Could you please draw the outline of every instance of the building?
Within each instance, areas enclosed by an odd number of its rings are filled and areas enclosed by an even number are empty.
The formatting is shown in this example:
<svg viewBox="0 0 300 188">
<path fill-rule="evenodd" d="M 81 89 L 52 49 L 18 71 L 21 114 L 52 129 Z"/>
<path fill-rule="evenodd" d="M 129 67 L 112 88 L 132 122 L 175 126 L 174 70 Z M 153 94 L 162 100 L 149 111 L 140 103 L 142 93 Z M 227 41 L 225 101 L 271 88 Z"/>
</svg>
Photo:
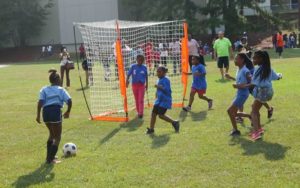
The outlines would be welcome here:
<svg viewBox="0 0 300 188">
<path fill-rule="evenodd" d="M 58 44 L 67 45 L 74 44 L 73 22 L 88 22 L 110 20 L 118 18 L 118 0 L 54 0 L 54 5 L 51 9 L 47 19 L 46 24 L 43 28 L 40 35 L 36 37 L 30 41 L 30 45 Z M 47 0 L 41 0 L 41 3 L 45 3 Z"/>
</svg>

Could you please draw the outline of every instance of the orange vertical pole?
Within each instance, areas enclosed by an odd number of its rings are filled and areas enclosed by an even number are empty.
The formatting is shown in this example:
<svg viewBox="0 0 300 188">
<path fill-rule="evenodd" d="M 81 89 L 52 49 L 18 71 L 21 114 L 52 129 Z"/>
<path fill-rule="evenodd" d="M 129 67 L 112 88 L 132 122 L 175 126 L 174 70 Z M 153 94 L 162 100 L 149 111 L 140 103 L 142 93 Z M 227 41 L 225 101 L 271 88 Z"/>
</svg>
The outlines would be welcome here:
<svg viewBox="0 0 300 188">
<path fill-rule="evenodd" d="M 182 72 L 182 83 L 184 88 L 183 91 L 183 98 L 182 105 L 184 105 L 184 100 L 186 95 L 188 80 L 189 62 L 188 64 L 189 59 L 188 42 L 188 26 L 186 22 L 183 23 L 184 31 L 184 35 L 181 42 L 182 42 L 181 54 Z"/>
<path fill-rule="evenodd" d="M 127 118 L 128 116 L 128 109 L 127 98 L 126 85 L 125 74 L 123 60 L 122 50 L 121 39 L 119 25 L 117 21 L 116 22 L 117 37 L 116 44 L 117 62 L 118 67 L 119 83 L 121 95 L 123 98 L 124 112 L 125 110 L 126 116 Z"/>
</svg>

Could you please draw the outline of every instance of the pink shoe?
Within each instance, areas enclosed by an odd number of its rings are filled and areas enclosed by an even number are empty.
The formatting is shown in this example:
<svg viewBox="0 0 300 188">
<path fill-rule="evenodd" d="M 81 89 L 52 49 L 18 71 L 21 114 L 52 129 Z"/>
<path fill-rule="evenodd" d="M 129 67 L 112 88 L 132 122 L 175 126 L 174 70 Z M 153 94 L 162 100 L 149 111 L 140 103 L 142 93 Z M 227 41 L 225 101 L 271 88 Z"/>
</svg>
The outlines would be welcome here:
<svg viewBox="0 0 300 188">
<path fill-rule="evenodd" d="M 258 129 L 257 133 L 258 131 L 260 134 L 264 134 L 264 130 L 265 129 L 262 128 Z"/>
<path fill-rule="evenodd" d="M 251 136 L 252 140 L 255 141 L 261 138 L 261 135 L 259 131 L 256 131 L 252 133 Z"/>
</svg>

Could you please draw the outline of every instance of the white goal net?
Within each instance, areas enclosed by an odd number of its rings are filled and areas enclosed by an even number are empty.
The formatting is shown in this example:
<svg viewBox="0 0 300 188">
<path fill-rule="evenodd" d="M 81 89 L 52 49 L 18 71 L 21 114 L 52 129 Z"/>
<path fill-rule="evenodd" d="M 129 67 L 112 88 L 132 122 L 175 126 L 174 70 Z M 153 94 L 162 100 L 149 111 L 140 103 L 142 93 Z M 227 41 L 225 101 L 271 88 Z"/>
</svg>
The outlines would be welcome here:
<svg viewBox="0 0 300 188">
<path fill-rule="evenodd" d="M 167 75 L 171 81 L 173 105 L 179 107 L 183 105 L 183 100 L 186 90 L 187 76 L 181 72 L 187 72 L 187 28 L 186 24 L 182 21 L 152 22 L 135 22 L 112 20 L 112 21 L 81 23 L 73 24 L 79 29 L 86 51 L 87 58 L 89 62 L 88 67 L 90 86 L 90 107 L 92 116 L 94 120 L 124 121 L 128 121 L 128 112 L 135 108 L 135 103 L 131 87 L 125 88 L 125 82 L 126 76 L 131 64 L 136 63 L 136 57 L 139 53 L 145 56 L 145 64 L 148 70 L 148 79 L 149 85 L 147 94 L 145 96 L 145 105 L 147 108 L 148 103 L 153 104 L 156 90 L 154 86 L 157 80 L 156 71 L 157 66 L 162 65 L 167 67 L 169 71 Z"/>
</svg>

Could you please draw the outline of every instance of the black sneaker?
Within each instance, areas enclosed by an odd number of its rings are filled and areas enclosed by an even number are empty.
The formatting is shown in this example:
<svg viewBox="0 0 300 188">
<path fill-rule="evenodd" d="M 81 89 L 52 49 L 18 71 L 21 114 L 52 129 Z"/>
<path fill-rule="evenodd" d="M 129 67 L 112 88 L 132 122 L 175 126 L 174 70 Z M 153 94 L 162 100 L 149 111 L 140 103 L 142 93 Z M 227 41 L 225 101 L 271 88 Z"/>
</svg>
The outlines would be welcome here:
<svg viewBox="0 0 300 188">
<path fill-rule="evenodd" d="M 172 125 L 174 128 L 176 133 L 178 133 L 180 128 L 180 124 L 179 121 L 176 121 L 172 123 Z"/>
<path fill-rule="evenodd" d="M 146 134 L 150 134 L 149 135 L 154 133 L 154 129 L 148 128 L 147 129 Z"/>
<path fill-rule="evenodd" d="M 232 133 L 231 131 L 230 136 L 240 136 L 241 134 L 239 130 L 232 130 Z"/>
</svg>

